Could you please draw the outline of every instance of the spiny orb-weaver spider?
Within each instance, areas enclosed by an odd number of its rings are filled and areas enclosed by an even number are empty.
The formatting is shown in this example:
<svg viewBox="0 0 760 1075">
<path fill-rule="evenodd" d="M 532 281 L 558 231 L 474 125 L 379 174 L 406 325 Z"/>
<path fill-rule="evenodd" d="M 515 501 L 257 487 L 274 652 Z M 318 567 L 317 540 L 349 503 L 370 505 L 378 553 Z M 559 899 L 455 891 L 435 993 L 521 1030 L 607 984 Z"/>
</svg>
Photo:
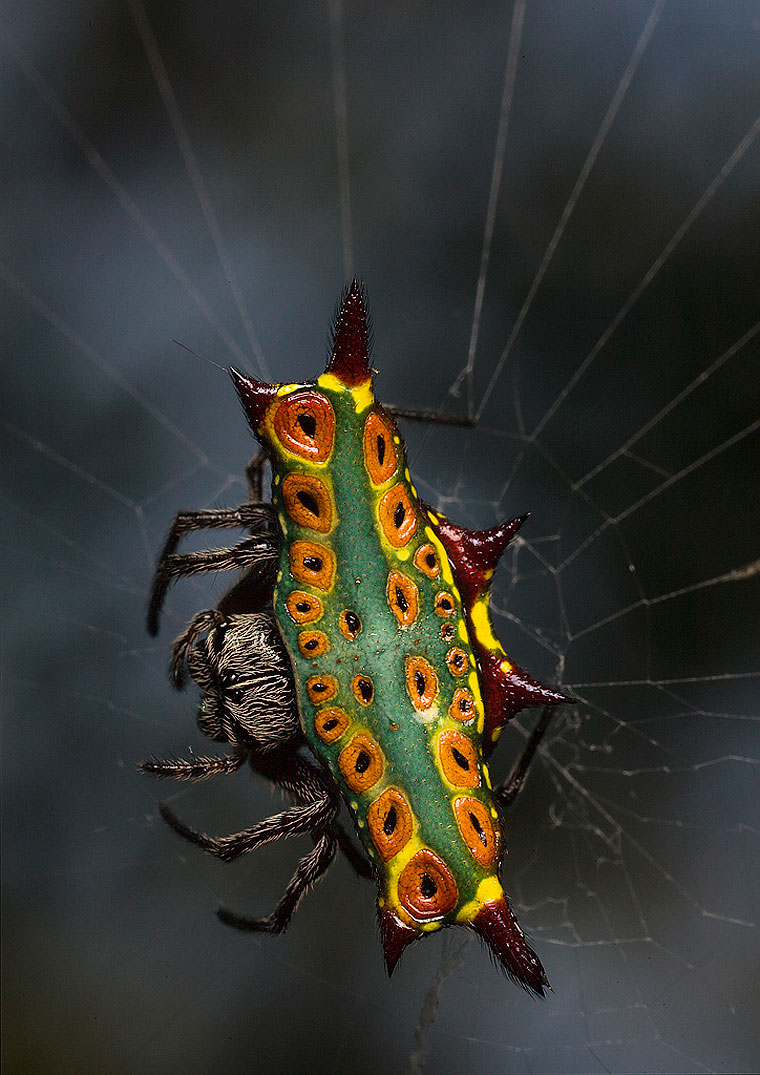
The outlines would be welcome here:
<svg viewBox="0 0 760 1075">
<path fill-rule="evenodd" d="M 161 815 L 182 836 L 226 862 L 279 838 L 310 833 L 315 845 L 300 861 L 278 905 L 266 918 L 248 919 L 220 908 L 220 918 L 236 928 L 276 933 L 285 930 L 302 896 L 325 872 L 340 847 L 359 874 L 376 879 L 381 937 L 389 975 L 405 947 L 425 933 L 459 923 L 480 933 L 509 975 L 541 996 L 548 979 L 510 909 L 499 879 L 504 843 L 501 812 L 519 793 L 554 706 L 573 700 L 531 678 L 507 658 L 491 627 L 488 590 L 499 558 L 527 515 L 483 531 L 467 531 L 419 500 L 406 465 L 404 442 L 388 410 L 375 402 L 363 288 L 355 280 L 345 293 L 334 326 L 332 353 L 324 373 L 308 384 L 269 385 L 230 371 L 253 432 L 263 449 L 248 467 L 251 501 L 238 507 L 178 514 L 157 563 L 147 625 L 154 636 L 167 588 L 176 578 L 233 568 L 242 574 L 215 609 L 199 612 L 174 644 L 170 675 L 179 689 L 188 673 L 203 693 L 197 722 L 205 736 L 236 747 L 229 756 L 145 761 L 140 768 L 158 777 L 195 780 L 238 770 L 246 761 L 293 799 L 292 807 L 234 835 L 215 837 L 190 829 L 164 804 Z M 486 764 L 504 724 L 524 707 L 546 706 L 507 782 L 492 789 Z M 175 550 L 184 534 L 207 528 L 243 528 L 250 535 L 231 548 L 179 554 Z M 342 795 L 368 858 L 360 852 L 337 820 Z M 272 468 L 272 503 L 262 502 L 261 470 L 265 460 Z"/>
</svg>

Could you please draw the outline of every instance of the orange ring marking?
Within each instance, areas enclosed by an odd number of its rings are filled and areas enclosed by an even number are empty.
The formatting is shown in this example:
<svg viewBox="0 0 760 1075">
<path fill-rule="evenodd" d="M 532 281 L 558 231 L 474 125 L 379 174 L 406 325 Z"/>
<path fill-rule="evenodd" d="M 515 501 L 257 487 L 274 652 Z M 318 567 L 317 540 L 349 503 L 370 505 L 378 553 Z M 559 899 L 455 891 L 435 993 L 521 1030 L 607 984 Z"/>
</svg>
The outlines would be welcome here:
<svg viewBox="0 0 760 1075">
<path fill-rule="evenodd" d="M 299 590 L 294 590 L 289 593 L 285 599 L 287 610 L 294 621 L 299 624 L 306 624 L 320 619 L 323 614 L 323 607 L 320 598 Z"/>
<path fill-rule="evenodd" d="M 454 647 L 446 654 L 446 663 L 452 675 L 459 677 L 463 675 L 468 671 L 469 664 L 467 652 L 459 647 Z"/>
<path fill-rule="evenodd" d="M 315 463 L 324 463 L 332 451 L 335 429 L 335 416 L 330 402 L 322 395 L 313 391 L 303 391 L 284 398 L 277 407 L 272 419 L 273 428 L 282 446 L 291 453 Z"/>
<path fill-rule="evenodd" d="M 475 704 L 473 696 L 471 692 L 464 688 L 459 688 L 455 691 L 453 699 L 448 711 L 450 717 L 455 720 L 465 723 L 472 720 L 476 715 Z"/>
<path fill-rule="evenodd" d="M 413 561 L 416 567 L 428 577 L 432 579 L 437 578 L 440 574 L 440 565 L 435 547 L 431 543 L 427 543 L 420 546 L 415 553 Z"/>
<path fill-rule="evenodd" d="M 362 623 L 357 613 L 350 609 L 345 609 L 341 611 L 339 618 L 339 628 L 341 632 L 349 641 L 354 641 L 362 629 Z"/>
<path fill-rule="evenodd" d="M 499 848 L 499 834 L 485 805 L 477 799 L 463 796 L 457 798 L 453 804 L 454 813 L 462 836 L 473 856 L 480 865 L 486 868 L 492 867 L 495 863 Z"/>
<path fill-rule="evenodd" d="M 378 517 L 383 532 L 388 542 L 396 548 L 400 548 L 408 544 L 417 528 L 417 516 L 408 491 L 405 485 L 399 482 L 390 489 L 381 497 L 378 507 Z"/>
<path fill-rule="evenodd" d="M 435 596 L 434 610 L 436 614 L 442 617 L 449 617 L 455 612 L 456 604 L 453 595 L 447 591 L 439 591 Z"/>
<path fill-rule="evenodd" d="M 434 852 L 427 848 L 421 848 L 412 857 L 400 874 L 398 882 L 398 899 L 402 906 L 417 920 L 426 921 L 442 917 L 453 909 L 457 903 L 458 893 L 456 882 L 450 870 Z"/>
<path fill-rule="evenodd" d="M 308 678 L 306 682 L 306 689 L 311 702 L 315 705 L 328 701 L 335 697 L 338 692 L 338 682 L 334 676 L 317 674 Z"/>
<path fill-rule="evenodd" d="M 379 746 L 368 733 L 357 733 L 340 753 L 338 759 L 338 765 L 346 783 L 353 791 L 363 793 L 376 784 L 382 775 L 385 767 L 384 757 Z"/>
<path fill-rule="evenodd" d="M 416 710 L 424 712 L 433 706 L 438 692 L 438 680 L 432 665 L 425 659 L 419 656 L 406 656 L 405 661 L 405 674 L 407 690 L 413 705 Z"/>
<path fill-rule="evenodd" d="M 438 752 L 444 775 L 450 784 L 456 787 L 477 787 L 480 783 L 480 775 L 476 751 L 472 742 L 465 734 L 452 730 L 445 730 L 438 736 Z"/>
<path fill-rule="evenodd" d="M 365 465 L 373 485 L 380 486 L 391 478 L 398 466 L 398 458 L 393 440 L 394 430 L 385 416 L 378 411 L 370 411 L 364 426 L 363 447 Z"/>
<path fill-rule="evenodd" d="M 417 619 L 419 608 L 418 590 L 414 582 L 401 573 L 393 570 L 389 575 L 386 590 L 386 594 L 389 606 L 396 617 L 401 627 L 408 627 Z"/>
<path fill-rule="evenodd" d="M 413 815 L 407 800 L 402 791 L 391 785 L 369 807 L 367 817 L 369 832 L 378 851 L 384 861 L 389 861 L 408 843 L 413 831 Z"/>
<path fill-rule="evenodd" d="M 282 490 L 286 508 L 291 519 L 300 526 L 311 529 L 319 533 L 329 533 L 333 524 L 333 509 L 330 495 L 326 486 L 318 477 L 306 474 L 290 473 L 284 478 Z"/>
<path fill-rule="evenodd" d="M 321 590 L 326 591 L 330 589 L 335 573 L 336 562 L 334 553 L 329 548 L 310 541 L 296 541 L 291 544 L 289 555 L 291 572 L 298 582 L 311 585 Z"/>
<path fill-rule="evenodd" d="M 342 736 L 351 722 L 349 715 L 342 708 L 328 708 L 318 711 L 314 723 L 316 734 L 326 743 L 331 743 Z"/>
<path fill-rule="evenodd" d="M 366 706 L 370 705 L 374 696 L 374 686 L 370 677 L 365 674 L 358 674 L 352 678 L 352 689 L 355 696 L 362 706 Z"/>
<path fill-rule="evenodd" d="M 299 649 L 303 657 L 308 658 L 315 658 L 321 656 L 328 651 L 330 647 L 330 643 L 326 634 L 319 630 L 309 630 L 300 632 L 298 636 L 298 643 Z"/>
</svg>

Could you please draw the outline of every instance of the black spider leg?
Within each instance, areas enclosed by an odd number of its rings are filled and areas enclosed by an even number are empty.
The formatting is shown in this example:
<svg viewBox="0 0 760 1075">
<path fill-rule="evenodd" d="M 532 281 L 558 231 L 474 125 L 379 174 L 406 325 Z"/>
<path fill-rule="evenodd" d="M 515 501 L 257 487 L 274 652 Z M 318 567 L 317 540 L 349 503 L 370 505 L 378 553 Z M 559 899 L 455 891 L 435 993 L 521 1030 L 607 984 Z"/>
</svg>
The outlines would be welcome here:
<svg viewBox="0 0 760 1075">
<path fill-rule="evenodd" d="M 173 577 L 167 570 L 167 565 L 176 561 L 175 551 L 185 535 L 200 530 L 221 530 L 244 529 L 255 535 L 266 534 L 277 524 L 272 505 L 255 502 L 234 507 L 212 507 L 196 512 L 182 512 L 176 516 L 159 556 L 148 605 L 147 624 L 148 634 L 158 635 L 158 621 L 163 601 Z M 261 484 L 259 476 L 258 487 L 260 494 Z"/>
<path fill-rule="evenodd" d="M 376 876 L 369 861 L 359 850 L 355 845 L 341 823 L 337 820 L 330 830 L 335 837 L 339 848 L 358 876 L 365 879 L 372 880 Z"/>
<path fill-rule="evenodd" d="M 395 418 L 424 422 L 432 424 L 450 425 L 466 427 L 474 427 L 475 419 L 465 415 L 444 414 L 429 410 L 403 408 L 390 405 L 384 405 L 384 410 Z"/>
<path fill-rule="evenodd" d="M 189 653 L 196 640 L 205 633 L 210 632 L 225 622 L 226 617 L 222 612 L 216 609 L 202 611 L 196 615 L 185 630 L 175 641 L 172 648 L 172 655 L 170 665 L 170 677 L 177 691 L 183 689 L 186 681 L 186 669 Z"/>
<path fill-rule="evenodd" d="M 278 781 L 304 804 L 294 807 L 268 819 L 251 828 L 227 837 L 215 837 L 193 830 L 178 819 L 165 803 L 159 807 L 163 819 L 182 836 L 224 861 L 229 861 L 277 839 L 311 833 L 317 842 L 315 848 L 301 860 L 278 905 L 271 914 L 261 919 L 245 919 L 221 908 L 218 913 L 223 921 L 238 928 L 266 932 L 281 932 L 286 928 L 301 898 L 331 864 L 337 848 L 337 839 L 331 830 L 339 809 L 340 802 L 335 792 L 313 766 L 309 765 L 294 752 L 286 751 L 279 756 Z M 260 767 L 257 757 L 255 768 Z"/>
<path fill-rule="evenodd" d="M 548 727 L 554 711 L 553 707 L 545 707 L 512 771 L 504 783 L 494 789 L 493 795 L 499 806 L 507 808 L 514 802 L 524 785 L 530 765 Z"/>
<path fill-rule="evenodd" d="M 216 549 L 184 554 L 162 555 L 157 567 L 150 599 L 148 619 L 149 634 L 155 635 L 158 630 L 158 617 L 167 591 L 171 583 L 179 578 L 214 570 L 228 570 L 258 567 L 269 568 L 274 571 L 279 555 L 279 539 L 272 535 L 245 539 L 230 549 Z M 241 508 L 222 512 L 229 520 L 234 514 L 236 521 L 219 522 L 219 526 L 249 526 L 244 518 L 246 505 Z M 274 517 L 270 510 L 257 507 L 257 511 L 266 513 L 268 520 Z"/>
<path fill-rule="evenodd" d="M 229 862 L 266 844 L 281 839 L 323 830 L 332 823 L 338 810 L 338 803 L 330 794 L 302 806 L 293 807 L 269 818 L 250 828 L 228 836 L 217 837 L 192 829 L 179 819 L 165 803 L 159 804 L 159 811 L 166 822 L 185 839 L 225 862 Z"/>
<path fill-rule="evenodd" d="M 268 460 L 266 453 L 262 448 L 251 459 L 246 467 L 246 474 L 249 486 L 250 496 L 251 502 L 258 503 L 263 501 L 263 478 L 264 468 Z"/>
<path fill-rule="evenodd" d="M 299 801 L 303 801 L 300 790 L 305 778 L 308 783 L 315 781 L 322 783 L 323 775 L 320 769 L 296 752 L 281 752 L 251 753 L 249 759 L 252 770 L 261 775 Z M 359 877 L 370 879 L 374 878 L 374 872 L 369 862 L 357 848 L 339 821 L 335 820 L 331 827 L 331 833 L 335 836 L 338 846 Z"/>
<path fill-rule="evenodd" d="M 209 756 L 198 756 L 188 760 L 177 758 L 161 759 L 155 758 L 139 763 L 137 767 L 141 772 L 164 779 L 184 780 L 194 782 L 222 774 L 233 773 L 242 767 L 248 759 L 248 753 L 244 748 L 231 755 Z"/>
<path fill-rule="evenodd" d="M 313 850 L 299 861 L 297 868 L 277 906 L 268 916 L 260 919 L 246 918 L 221 907 L 217 911 L 218 918 L 227 925 L 241 930 L 271 933 L 280 933 L 286 929 L 302 898 L 306 893 L 326 871 L 332 862 L 336 852 L 337 842 L 332 832 L 328 831 L 320 835 Z"/>
<path fill-rule="evenodd" d="M 259 773 L 286 791 L 290 790 L 288 786 L 287 774 L 283 772 L 280 759 L 275 763 L 271 755 L 257 755 L 241 746 L 235 754 L 205 757 L 194 757 L 190 760 L 176 758 L 162 759 L 154 758 L 138 764 L 138 768 L 141 772 L 163 779 L 185 780 L 193 782 L 236 771 L 249 761 L 254 772 Z M 374 875 L 371 865 L 356 847 L 338 820 L 330 827 L 339 847 L 357 874 L 363 878 L 372 879 Z M 297 755 L 293 755 L 303 765 L 309 764 Z"/>
</svg>

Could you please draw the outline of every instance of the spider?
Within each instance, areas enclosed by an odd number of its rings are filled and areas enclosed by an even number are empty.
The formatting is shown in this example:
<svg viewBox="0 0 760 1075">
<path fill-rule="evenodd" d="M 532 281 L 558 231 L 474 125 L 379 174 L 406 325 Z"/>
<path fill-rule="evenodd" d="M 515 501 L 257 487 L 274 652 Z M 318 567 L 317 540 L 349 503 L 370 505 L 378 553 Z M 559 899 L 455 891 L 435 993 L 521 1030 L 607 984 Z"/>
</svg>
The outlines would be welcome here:
<svg viewBox="0 0 760 1075">
<path fill-rule="evenodd" d="M 341 850 L 359 875 L 376 879 L 381 936 L 389 975 L 407 944 L 446 925 L 462 924 L 478 931 L 509 975 L 542 996 L 547 976 L 515 918 L 499 881 L 504 844 L 501 813 L 519 794 L 554 707 L 573 699 L 532 679 L 507 657 L 493 632 L 488 611 L 488 589 L 498 558 L 528 516 L 482 531 L 465 531 L 419 500 L 406 467 L 403 441 L 390 413 L 373 399 L 364 291 L 356 280 L 343 294 L 327 369 L 314 383 L 272 386 L 230 371 L 254 433 L 263 447 L 247 467 L 251 501 L 238 507 L 178 514 L 159 558 L 149 604 L 148 629 L 155 636 L 168 587 L 179 578 L 214 570 L 238 570 L 239 578 L 214 609 L 199 612 L 173 645 L 170 676 L 179 689 L 189 676 L 202 691 L 198 725 L 205 736 L 235 747 L 227 756 L 144 761 L 142 770 L 159 777 L 193 781 L 239 769 L 245 762 L 292 798 L 294 806 L 239 833 L 218 838 L 190 829 L 164 804 L 161 815 L 181 836 L 226 862 L 274 840 L 309 833 L 315 846 L 299 863 L 279 903 L 266 918 L 247 918 L 219 908 L 220 919 L 239 929 L 276 933 L 285 930 L 301 899 Z M 504 724 L 522 707 L 545 707 L 507 781 L 493 790 L 485 764 Z M 249 535 L 232 547 L 178 555 L 180 539 L 196 530 L 238 528 Z M 360 852 L 337 819 L 344 800 L 366 853 Z M 273 504 L 262 501 L 263 463 L 271 465 Z M 404 417 L 431 417 L 405 410 Z"/>
</svg>

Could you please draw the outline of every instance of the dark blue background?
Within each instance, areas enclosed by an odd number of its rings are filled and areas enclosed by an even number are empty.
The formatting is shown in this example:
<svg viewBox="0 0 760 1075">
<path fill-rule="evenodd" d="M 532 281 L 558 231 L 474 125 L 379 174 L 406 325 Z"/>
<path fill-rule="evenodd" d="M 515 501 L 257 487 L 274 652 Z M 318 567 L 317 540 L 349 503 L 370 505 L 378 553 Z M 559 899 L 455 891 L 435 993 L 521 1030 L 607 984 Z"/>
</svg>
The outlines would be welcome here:
<svg viewBox="0 0 760 1075">
<path fill-rule="evenodd" d="M 239 503 L 252 444 L 227 376 L 202 358 L 259 369 L 229 282 L 233 273 L 273 379 L 310 379 L 323 365 L 331 313 L 349 270 L 343 256 L 333 83 L 340 70 L 327 4 L 149 3 L 146 10 L 229 261 L 222 265 L 127 3 L 71 4 L 23 1 L 2 11 L 3 572 L 4 1030 L 7 1072 L 318 1072 L 755 1071 L 758 1063 L 758 581 L 758 335 L 730 351 L 757 324 L 760 287 L 760 137 L 731 160 L 760 114 L 760 5 L 732 0 L 587 4 L 530 0 L 525 10 L 474 372 L 476 406 L 487 388 L 648 19 L 651 33 L 474 431 L 406 427 L 417 489 L 460 523 L 481 526 L 532 509 L 524 540 L 496 579 L 499 630 L 510 655 L 538 675 L 570 684 L 582 703 L 561 716 L 509 823 L 505 882 L 555 987 L 541 1004 L 512 987 L 458 929 L 410 949 L 392 983 L 385 981 L 370 890 L 338 862 L 282 937 L 257 939 L 226 930 L 213 915 L 219 901 L 253 915 L 273 906 L 306 842 L 271 847 L 230 868 L 185 845 L 157 819 L 162 792 L 192 825 L 227 833 L 278 810 L 280 799 L 245 772 L 190 789 L 157 786 L 134 771 L 139 758 L 205 747 L 194 727 L 195 698 L 173 694 L 165 677 L 169 642 L 194 611 L 212 605 L 228 580 L 203 578 L 175 588 L 158 641 L 146 637 L 143 613 L 156 551 L 178 509 Z M 346 3 L 342 26 L 354 269 L 366 279 L 374 315 L 379 394 L 387 403 L 450 410 L 466 405 L 448 392 L 467 359 L 513 9 L 511 4 Z M 493 769 L 503 776 L 532 719 L 505 733 Z"/>
</svg>

